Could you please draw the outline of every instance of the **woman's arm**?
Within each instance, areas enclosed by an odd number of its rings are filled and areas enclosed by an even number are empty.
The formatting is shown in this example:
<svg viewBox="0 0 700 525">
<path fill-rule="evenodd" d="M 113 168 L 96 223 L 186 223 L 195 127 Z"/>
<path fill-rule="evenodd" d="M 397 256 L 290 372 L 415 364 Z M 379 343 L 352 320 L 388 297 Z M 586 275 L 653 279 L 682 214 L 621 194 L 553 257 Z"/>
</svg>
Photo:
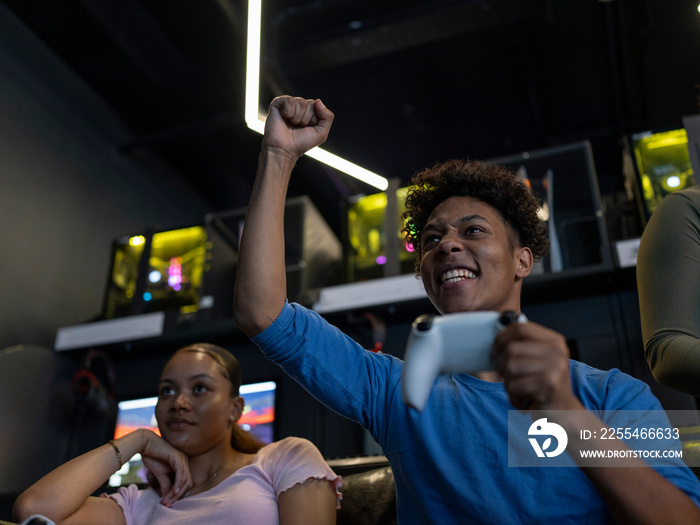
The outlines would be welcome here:
<svg viewBox="0 0 700 525">
<path fill-rule="evenodd" d="M 278 499 L 279 509 L 280 525 L 320 525 L 335 524 L 337 512 L 336 507 L 337 498 L 333 482 L 323 479 L 310 479 L 303 483 L 295 485 L 289 489 L 281 493 Z"/>
<path fill-rule="evenodd" d="M 13 508 L 15 519 L 22 521 L 34 514 L 40 514 L 58 523 L 83 524 L 121 524 L 125 523 L 122 509 L 112 499 L 90 497 L 122 464 L 138 453 L 148 457 L 156 470 L 160 465 L 159 479 L 166 483 L 163 495 L 163 504 L 168 505 L 180 498 L 189 487 L 191 483 L 187 457 L 150 430 L 140 429 L 115 440 L 119 454 L 111 444 L 105 444 L 68 462 L 49 473 L 21 494 L 17 499 Z M 175 472 L 175 483 L 171 488 L 163 473 L 167 471 Z"/>
<path fill-rule="evenodd" d="M 700 287 L 700 185 L 666 196 L 657 207 L 643 232 L 638 252 L 637 279 L 642 333 L 647 361 L 656 380 L 665 385 L 696 396 L 700 395 Z"/>
</svg>

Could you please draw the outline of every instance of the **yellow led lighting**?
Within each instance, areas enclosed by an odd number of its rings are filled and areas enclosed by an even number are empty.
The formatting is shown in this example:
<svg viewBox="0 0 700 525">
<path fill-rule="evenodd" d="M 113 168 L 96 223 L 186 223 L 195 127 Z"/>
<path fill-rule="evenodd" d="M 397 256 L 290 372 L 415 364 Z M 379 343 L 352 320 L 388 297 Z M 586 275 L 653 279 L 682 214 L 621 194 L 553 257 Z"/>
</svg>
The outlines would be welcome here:
<svg viewBox="0 0 700 525">
<path fill-rule="evenodd" d="M 659 133 L 652 135 L 646 139 L 642 139 L 642 143 L 645 143 L 646 147 L 650 150 L 688 144 L 687 143 L 687 134 L 685 129 Z"/>
<path fill-rule="evenodd" d="M 206 238 L 206 233 L 204 227 L 200 226 L 194 226 L 180 229 L 159 232 L 154 234 L 152 240 L 152 247 L 155 249 L 174 242 L 180 242 L 181 244 L 192 243 L 201 244 Z"/>
<path fill-rule="evenodd" d="M 247 42 L 246 84 L 245 105 L 245 120 L 248 127 L 252 130 L 263 134 L 266 115 L 260 111 L 259 98 L 261 39 L 262 13 L 262 0 L 249 0 L 248 9 Z M 320 148 L 316 147 L 307 152 L 308 156 L 379 189 L 383 191 L 388 188 L 388 182 L 386 178 L 379 175 Z"/>
</svg>

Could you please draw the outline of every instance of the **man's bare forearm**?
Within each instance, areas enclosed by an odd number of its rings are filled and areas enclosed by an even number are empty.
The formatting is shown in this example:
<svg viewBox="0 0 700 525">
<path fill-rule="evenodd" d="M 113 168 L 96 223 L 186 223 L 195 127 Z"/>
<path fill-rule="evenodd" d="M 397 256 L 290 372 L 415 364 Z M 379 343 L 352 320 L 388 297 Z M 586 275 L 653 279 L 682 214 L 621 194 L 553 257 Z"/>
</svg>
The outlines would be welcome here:
<svg viewBox="0 0 700 525">
<path fill-rule="evenodd" d="M 323 143 L 327 138 L 334 116 L 321 101 L 284 96 L 273 99 L 268 113 L 258 165 L 258 169 L 241 239 L 234 297 L 234 317 L 237 324 L 248 336 L 256 335 L 268 327 L 278 316 L 286 299 L 286 280 L 284 242 L 284 211 L 287 188 L 292 171 L 298 158 L 310 149 Z"/>
<path fill-rule="evenodd" d="M 249 336 L 258 334 L 270 325 L 279 314 L 286 298 L 286 276 L 284 258 L 284 210 L 287 186 L 294 163 L 264 151 L 260 155 L 255 184 L 246 216 L 244 228 L 241 240 L 234 296 L 234 314 L 237 325 Z"/>
</svg>

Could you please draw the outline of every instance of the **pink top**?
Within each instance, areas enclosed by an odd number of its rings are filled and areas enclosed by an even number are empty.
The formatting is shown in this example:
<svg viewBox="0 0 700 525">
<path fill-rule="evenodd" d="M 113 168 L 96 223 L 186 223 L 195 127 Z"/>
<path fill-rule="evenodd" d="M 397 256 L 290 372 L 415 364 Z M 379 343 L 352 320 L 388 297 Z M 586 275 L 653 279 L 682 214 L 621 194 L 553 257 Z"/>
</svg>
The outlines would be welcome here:
<svg viewBox="0 0 700 525">
<path fill-rule="evenodd" d="M 255 456 L 251 464 L 241 468 L 210 490 L 181 499 L 168 508 L 162 505 L 158 494 L 152 489 L 138 490 L 136 484 L 120 488 L 117 493 L 110 495 L 123 509 L 127 525 L 151 524 L 156 525 L 242 523 L 249 523 L 257 525 L 279 525 L 278 497 L 284 491 L 309 479 L 327 479 L 335 485 L 338 504 L 342 497 L 339 492 L 343 479 L 336 475 L 327 464 L 316 447 L 310 441 L 300 438 L 290 437 L 263 447 Z"/>
</svg>

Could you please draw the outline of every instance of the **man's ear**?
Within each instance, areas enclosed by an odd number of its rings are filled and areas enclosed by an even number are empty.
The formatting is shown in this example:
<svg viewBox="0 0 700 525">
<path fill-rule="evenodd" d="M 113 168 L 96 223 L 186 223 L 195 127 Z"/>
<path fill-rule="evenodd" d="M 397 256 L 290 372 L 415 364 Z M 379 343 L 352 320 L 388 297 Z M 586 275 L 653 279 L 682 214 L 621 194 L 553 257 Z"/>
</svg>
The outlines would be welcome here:
<svg viewBox="0 0 700 525">
<path fill-rule="evenodd" d="M 517 248 L 516 257 L 517 264 L 516 269 L 516 278 L 522 279 L 526 277 L 530 272 L 534 263 L 534 257 L 530 248 L 526 247 Z"/>
</svg>

